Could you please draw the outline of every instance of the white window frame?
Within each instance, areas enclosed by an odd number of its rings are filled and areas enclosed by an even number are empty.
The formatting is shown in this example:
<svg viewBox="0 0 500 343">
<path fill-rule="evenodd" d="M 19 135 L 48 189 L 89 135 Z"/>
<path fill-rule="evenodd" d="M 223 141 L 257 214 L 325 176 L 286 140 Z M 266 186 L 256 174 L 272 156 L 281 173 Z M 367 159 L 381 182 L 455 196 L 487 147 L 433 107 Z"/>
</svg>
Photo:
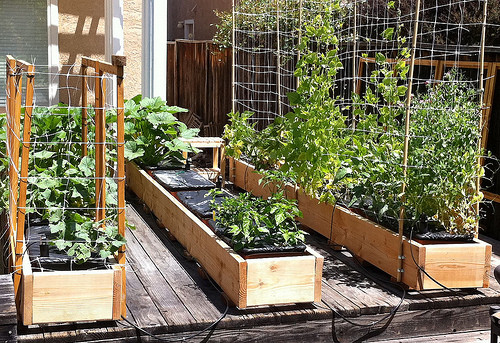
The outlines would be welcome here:
<svg viewBox="0 0 500 343">
<path fill-rule="evenodd" d="M 50 74 L 49 80 L 49 105 L 56 105 L 59 101 L 59 76 L 58 78 L 60 60 L 59 56 L 58 33 L 59 33 L 58 26 L 59 21 L 58 10 L 58 0 L 47 0 L 47 21 L 48 43 L 48 70 Z"/>
<path fill-rule="evenodd" d="M 142 39 L 143 43 L 142 52 L 142 94 L 146 97 L 160 97 L 166 101 L 167 89 L 166 81 L 167 73 L 167 0 L 143 0 L 142 30 Z"/>
</svg>

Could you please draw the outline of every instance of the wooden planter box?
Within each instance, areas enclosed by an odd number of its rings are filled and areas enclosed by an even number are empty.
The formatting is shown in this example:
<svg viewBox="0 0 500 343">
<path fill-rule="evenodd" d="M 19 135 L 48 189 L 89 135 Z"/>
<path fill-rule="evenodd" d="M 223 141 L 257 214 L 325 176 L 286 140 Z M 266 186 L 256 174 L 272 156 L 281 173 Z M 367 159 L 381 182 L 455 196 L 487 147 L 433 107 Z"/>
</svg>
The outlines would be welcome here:
<svg viewBox="0 0 500 343">
<path fill-rule="evenodd" d="M 32 270 L 29 258 L 23 258 L 22 294 L 21 305 L 22 320 L 24 325 L 65 322 L 108 320 L 120 320 L 125 306 L 125 295 L 122 291 L 122 278 L 125 272 L 119 264 L 107 270 L 93 270 L 40 272 Z"/>
<path fill-rule="evenodd" d="M 326 237 L 335 243 L 344 246 L 357 256 L 379 268 L 393 277 L 397 277 L 399 246 L 399 238 L 397 234 L 347 209 L 320 202 L 298 189 L 291 197 L 298 200 L 298 206 L 304 216 L 298 220 L 308 227 Z M 476 239 L 473 243 L 422 244 L 415 241 L 410 242 L 405 238 L 403 252 L 404 257 L 402 282 L 412 289 L 421 290 L 442 288 L 418 269 L 417 264 L 425 269 L 428 274 L 445 286 L 451 288 L 471 288 L 488 287 L 491 255 L 491 245 Z M 256 195 L 268 195 L 270 190 L 264 189 L 257 183 L 261 176 L 253 172 L 253 166 L 241 161 L 230 158 L 230 174 L 229 178 L 235 185 Z"/>
<path fill-rule="evenodd" d="M 219 285 L 234 304 L 241 309 L 252 306 L 271 305 L 320 301 L 321 297 L 321 282 L 323 262 L 323 257 L 309 248 L 300 256 L 274 257 L 244 259 L 223 241 L 206 225 L 197 217 L 189 211 L 171 194 L 143 170 L 139 169 L 136 164 L 129 162 L 127 166 L 127 183 L 129 188 L 144 201 L 161 222 Z"/>
</svg>

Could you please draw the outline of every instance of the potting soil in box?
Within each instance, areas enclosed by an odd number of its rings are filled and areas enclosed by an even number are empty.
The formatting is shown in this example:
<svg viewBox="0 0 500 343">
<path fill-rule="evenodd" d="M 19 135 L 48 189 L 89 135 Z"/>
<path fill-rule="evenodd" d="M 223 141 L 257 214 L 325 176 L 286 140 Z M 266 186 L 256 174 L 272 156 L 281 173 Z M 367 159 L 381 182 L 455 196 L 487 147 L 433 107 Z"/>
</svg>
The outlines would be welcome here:
<svg viewBox="0 0 500 343">
<path fill-rule="evenodd" d="M 168 190 L 174 192 L 189 190 L 204 190 L 215 188 L 215 184 L 207 179 L 206 179 L 194 171 L 190 170 L 157 170 L 152 172 L 152 174 L 160 184 Z"/>
<path fill-rule="evenodd" d="M 225 199 L 233 196 L 225 191 L 221 194 L 216 195 L 214 199 L 212 196 L 207 196 L 209 190 L 195 190 L 193 191 L 183 191 L 177 192 L 177 197 L 190 211 L 196 215 L 201 218 L 211 218 L 213 214 L 213 210 L 212 210 L 210 205 L 213 198 L 218 205 Z"/>
<path fill-rule="evenodd" d="M 41 243 L 48 244 L 49 241 L 54 238 L 54 234 L 52 234 L 48 225 L 37 224 L 39 225 L 29 225 L 27 232 L 27 236 L 29 239 L 27 245 L 28 252 L 33 271 L 56 271 L 85 270 L 108 269 L 107 263 L 107 259 L 99 258 L 92 258 L 81 264 L 76 264 L 73 260 L 73 258 L 62 252 L 52 245 L 48 245 L 48 256 L 40 256 Z"/>
</svg>

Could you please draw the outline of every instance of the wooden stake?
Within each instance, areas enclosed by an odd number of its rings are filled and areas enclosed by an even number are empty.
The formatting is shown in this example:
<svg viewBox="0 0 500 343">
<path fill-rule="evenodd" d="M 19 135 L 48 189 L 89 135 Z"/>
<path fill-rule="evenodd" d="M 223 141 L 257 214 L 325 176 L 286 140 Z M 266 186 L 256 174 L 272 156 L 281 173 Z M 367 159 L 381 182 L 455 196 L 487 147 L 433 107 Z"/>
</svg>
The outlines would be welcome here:
<svg viewBox="0 0 500 343">
<path fill-rule="evenodd" d="M 82 64 L 81 69 L 82 85 L 81 83 L 82 91 L 82 156 L 87 156 L 87 151 L 88 129 L 88 121 L 87 123 L 88 117 L 87 108 L 88 104 L 87 93 L 87 66 L 83 65 Z"/>
<path fill-rule="evenodd" d="M 399 230 L 398 234 L 399 238 L 399 253 L 398 257 L 399 259 L 397 275 L 397 282 L 401 282 L 403 271 L 404 273 L 403 266 L 404 261 L 403 248 L 404 241 L 403 236 L 405 213 L 405 205 L 406 198 L 405 194 L 406 186 L 406 180 L 408 165 L 409 133 L 410 135 L 410 112 L 412 89 L 413 84 L 415 60 L 418 31 L 418 27 L 420 6 L 420 0 L 417 0 L 416 5 L 414 22 L 411 57 L 408 84 L 406 104 L 405 123 L 405 137 L 404 144 L 403 167 L 403 181 L 401 189 L 402 198 L 401 200 L 402 204 L 400 208 L 399 219 Z"/>
<path fill-rule="evenodd" d="M 26 90 L 25 107 L 25 111 L 23 127 L 23 136 L 22 151 L 20 175 L 19 195 L 17 213 L 17 225 L 16 244 L 15 255 L 16 259 L 15 264 L 16 268 L 21 268 L 15 275 L 15 278 L 18 278 L 17 283 L 18 288 L 21 280 L 21 271 L 23 264 L 24 244 L 25 238 L 24 233 L 26 209 L 26 197 L 28 181 L 28 172 L 29 156 L 31 133 L 32 119 L 33 105 L 34 87 L 35 67 L 30 64 L 26 65 L 27 75 Z"/>
<path fill-rule="evenodd" d="M 11 249 L 12 245 L 16 221 L 14 209 L 15 205 L 15 197 L 13 197 L 12 192 L 18 188 L 12 186 L 13 185 L 11 176 L 15 173 L 12 156 L 12 146 L 14 138 L 13 131 L 14 106 L 16 89 L 14 81 L 14 77 L 16 66 L 16 62 L 13 57 L 8 55 L 6 58 L 6 79 L 7 99 L 6 103 L 7 107 L 7 154 L 9 158 L 9 206 L 8 221 L 9 219 L 8 228 L 8 237 L 10 241 Z M 10 257 L 8 263 L 9 268 L 12 268 L 14 263 Z"/>
<path fill-rule="evenodd" d="M 125 56 L 112 56 L 112 63 L 117 66 L 117 121 L 117 155 L 118 201 L 118 232 L 125 238 L 125 168 L 124 145 L 125 145 L 124 128 L 124 67 L 126 64 Z M 117 260 L 122 268 L 122 283 L 121 288 L 122 292 L 121 305 L 121 315 L 126 318 L 126 280 L 125 265 L 126 261 L 125 254 L 125 245 L 122 245 L 118 251 Z"/>
<path fill-rule="evenodd" d="M 105 180 L 106 170 L 105 145 L 105 112 L 104 108 L 105 102 L 105 81 L 103 77 L 103 72 L 100 68 L 99 62 L 97 62 L 95 68 L 95 73 L 100 76 L 96 78 L 95 87 L 96 106 L 95 113 L 95 159 L 96 169 L 95 173 L 96 181 L 96 221 L 98 222 L 104 220 L 105 216 L 105 212 L 106 184 Z"/>
</svg>

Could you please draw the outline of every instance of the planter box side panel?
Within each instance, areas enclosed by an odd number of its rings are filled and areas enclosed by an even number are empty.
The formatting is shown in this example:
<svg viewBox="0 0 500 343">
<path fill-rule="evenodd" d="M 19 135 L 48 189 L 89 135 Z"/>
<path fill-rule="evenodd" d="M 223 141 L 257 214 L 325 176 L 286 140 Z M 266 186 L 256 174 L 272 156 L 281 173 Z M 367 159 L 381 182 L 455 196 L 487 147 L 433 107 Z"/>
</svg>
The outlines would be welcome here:
<svg viewBox="0 0 500 343">
<path fill-rule="evenodd" d="M 33 273 L 32 311 L 33 323 L 47 323 L 81 321 L 102 320 L 109 320 L 113 318 L 113 302 L 114 276 L 115 272 L 112 270 L 104 270 L 104 271 L 40 272 Z M 121 274 L 119 280 L 121 283 Z"/>
<path fill-rule="evenodd" d="M 265 186 L 264 186 L 258 182 L 263 178 L 260 174 L 256 173 L 254 166 L 242 161 L 229 157 L 229 180 L 235 184 L 238 187 L 246 191 L 251 193 L 255 196 L 259 196 L 265 198 L 269 197 L 274 192 L 278 191 L 279 189 L 275 184 L 271 182 Z M 287 199 L 297 199 L 297 193 L 296 188 L 289 185 L 284 187 Z"/>
<path fill-rule="evenodd" d="M 302 224 L 308 227 L 327 238 L 336 242 L 333 233 L 333 228 L 332 226 L 334 206 L 328 203 L 323 203 L 299 190 L 297 193 L 298 202 L 298 206 L 303 215 L 299 220 Z"/>
<path fill-rule="evenodd" d="M 251 259 L 247 260 L 248 270 L 247 277 L 248 281 L 247 296 L 247 306 L 261 305 L 284 304 L 306 302 L 315 302 L 315 296 L 316 257 L 310 256 L 281 257 L 273 258 Z"/>
<path fill-rule="evenodd" d="M 198 260 L 208 273 L 219 285 L 234 303 L 241 308 L 246 307 L 246 261 L 221 240 L 200 220 L 186 209 L 179 201 L 144 171 L 139 169 L 134 163 L 127 163 L 127 183 L 131 190 L 145 202 L 148 207 L 152 210 L 162 223 L 194 258 Z"/>
<path fill-rule="evenodd" d="M 337 207 L 333 216 L 332 233 L 332 241 L 347 248 L 353 253 L 358 256 L 381 269 L 393 277 L 397 277 L 399 248 L 399 237 L 394 233 L 373 222 L 354 213 L 344 208 Z M 420 272 L 411 257 L 410 246 L 409 242 L 405 240 L 403 249 L 405 258 L 403 266 L 404 272 L 402 276 L 402 282 L 414 289 L 420 289 L 422 283 Z M 421 258 L 425 251 L 423 246 L 415 242 L 412 246 L 413 255 L 418 265 L 422 264 Z"/>
<path fill-rule="evenodd" d="M 475 287 L 479 288 L 484 286 L 485 275 L 485 271 L 489 269 L 490 263 L 491 245 L 480 241 L 475 243 L 459 244 L 438 244 L 426 246 L 425 269 L 432 277 L 447 287 L 452 288 L 466 288 Z M 424 277 L 423 289 L 442 288 L 426 276 Z"/>
</svg>

